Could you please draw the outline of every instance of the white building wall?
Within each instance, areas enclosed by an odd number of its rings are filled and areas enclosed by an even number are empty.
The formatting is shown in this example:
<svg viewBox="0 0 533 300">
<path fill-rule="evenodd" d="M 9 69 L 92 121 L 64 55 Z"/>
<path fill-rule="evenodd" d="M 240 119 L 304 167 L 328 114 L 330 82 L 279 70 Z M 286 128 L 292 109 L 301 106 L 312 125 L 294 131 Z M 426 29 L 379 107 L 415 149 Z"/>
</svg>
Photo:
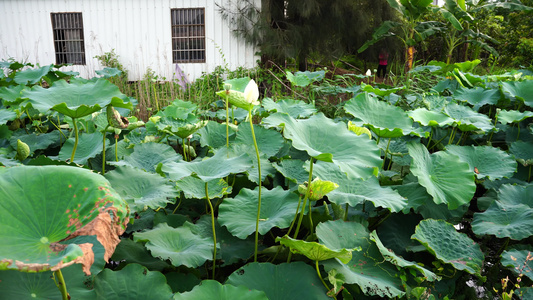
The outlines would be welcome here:
<svg viewBox="0 0 533 300">
<path fill-rule="evenodd" d="M 41 65 L 55 64 L 55 53 L 50 13 L 67 12 L 82 12 L 85 45 L 86 65 L 77 65 L 63 68 L 79 72 L 82 77 L 89 78 L 95 76 L 95 71 L 103 68 L 94 57 L 115 49 L 120 61 L 129 72 L 129 80 L 141 80 L 148 68 L 152 69 L 156 74 L 169 80 L 174 78 L 175 66 L 172 62 L 171 21 L 171 8 L 205 8 L 206 50 L 206 63 L 180 63 L 179 65 L 190 81 L 200 77 L 203 72 L 211 72 L 218 66 L 227 64 L 231 70 L 241 66 L 248 68 L 256 66 L 255 49 L 234 37 L 226 21 L 222 20 L 215 3 L 225 4 L 230 0 L 0 0 L 0 60 L 9 58 Z M 258 7 L 261 0 L 255 0 Z"/>
</svg>

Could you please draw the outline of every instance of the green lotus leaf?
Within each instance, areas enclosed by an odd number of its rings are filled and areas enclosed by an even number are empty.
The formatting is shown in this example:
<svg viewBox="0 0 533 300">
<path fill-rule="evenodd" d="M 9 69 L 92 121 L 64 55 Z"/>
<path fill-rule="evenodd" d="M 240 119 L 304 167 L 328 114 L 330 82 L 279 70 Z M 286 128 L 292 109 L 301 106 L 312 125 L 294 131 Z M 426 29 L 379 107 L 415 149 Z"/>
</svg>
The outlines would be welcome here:
<svg viewBox="0 0 533 300">
<path fill-rule="evenodd" d="M 344 105 L 345 111 L 361 121 L 362 123 L 366 125 L 377 135 L 383 138 L 391 138 L 400 137 L 409 134 L 413 130 L 412 125 L 413 122 L 404 111 L 400 108 L 378 100 L 367 93 L 362 93 L 351 99 Z"/>
<path fill-rule="evenodd" d="M 117 68 L 104 67 L 104 69 L 95 71 L 96 74 L 101 76 L 106 79 L 117 76 L 120 76 L 123 72 Z"/>
<path fill-rule="evenodd" d="M 15 85 L 17 86 L 1 87 L 0 88 L 0 96 L 1 102 L 6 106 L 10 105 L 9 106 L 18 104 L 24 100 L 20 99 L 22 98 L 22 92 L 27 89 L 31 88 L 25 85 Z"/>
<path fill-rule="evenodd" d="M 161 273 L 157 271 L 150 271 L 138 264 L 130 264 L 118 271 L 113 271 L 110 269 L 106 269 L 95 278 L 94 289 L 96 293 L 97 299 L 109 299 L 109 300 L 129 298 L 130 299 L 140 299 L 167 300 L 172 298 L 173 294 L 171 289 L 166 282 L 165 276 Z"/>
<path fill-rule="evenodd" d="M 217 149 L 221 147 L 226 146 L 226 125 L 224 124 L 212 121 L 208 121 L 205 127 L 199 129 L 197 133 L 200 135 L 200 143 L 202 147 L 208 146 L 213 149 Z M 235 131 L 230 125 L 229 130 L 229 135 L 230 142 L 231 144 L 235 137 Z"/>
<path fill-rule="evenodd" d="M 269 158 L 275 155 L 281 148 L 283 146 L 284 140 L 280 133 L 274 130 L 270 130 L 258 125 L 254 125 L 254 131 L 260 154 L 263 153 Z M 245 145 L 252 145 L 254 144 L 250 126 L 248 123 L 241 123 L 238 128 L 238 131 L 236 136 L 235 143 L 241 143 Z M 254 149 L 254 155 L 255 153 L 255 147 Z"/>
<path fill-rule="evenodd" d="M 503 92 L 508 94 L 512 97 L 514 97 L 519 100 L 524 102 L 528 107 L 533 107 L 533 80 L 526 80 L 524 81 L 510 81 L 502 82 L 501 87 Z"/>
<path fill-rule="evenodd" d="M 317 261 L 321 261 L 329 259 L 337 258 L 344 263 L 348 263 L 351 259 L 352 255 L 352 251 L 355 251 L 357 249 L 345 249 L 333 250 L 321 244 L 314 242 L 305 242 L 307 241 L 293 239 L 285 235 L 286 236 L 276 238 L 276 242 L 289 247 L 292 253 L 299 254 L 303 255 L 312 260 Z"/>
<path fill-rule="evenodd" d="M 285 113 L 295 119 L 308 117 L 316 113 L 318 111 L 312 103 L 307 103 L 301 100 L 285 99 L 275 101 L 271 98 L 264 98 L 262 102 L 264 109 L 270 112 L 274 112 Z"/>
<path fill-rule="evenodd" d="M 293 84 L 293 85 L 301 87 L 305 87 L 316 81 L 321 81 L 324 77 L 325 73 L 326 72 L 322 70 L 322 71 L 311 72 L 307 71 L 303 72 L 299 71 L 293 74 L 289 71 L 285 71 L 287 79 Z"/>
<path fill-rule="evenodd" d="M 169 181 L 156 174 L 146 172 L 139 169 L 126 166 L 120 166 L 115 169 L 105 174 L 106 179 L 110 182 L 113 187 L 129 204 L 132 211 L 140 211 L 144 210 L 148 207 L 155 209 L 166 206 L 169 203 L 175 202 L 175 198 L 180 195 L 169 182 Z"/>
<path fill-rule="evenodd" d="M 131 102 L 125 103 L 121 100 L 125 97 L 116 86 L 103 78 L 93 82 L 89 81 L 85 82 L 76 81 L 69 84 L 65 80 L 60 80 L 54 83 L 52 87 L 45 89 L 39 86 L 35 86 L 30 90 L 26 90 L 22 92 L 22 97 L 29 98 L 28 102 L 36 109 L 42 113 L 46 113 L 51 109 L 70 117 L 75 118 L 79 118 L 100 110 L 104 107 L 110 104 L 115 107 L 121 107 L 129 109 L 133 108 Z"/>
<path fill-rule="evenodd" d="M 453 119 L 457 126 L 461 131 L 470 131 L 481 130 L 485 132 L 492 130 L 494 127 L 489 118 L 485 115 L 476 112 L 469 107 L 457 104 L 449 104 L 444 108 L 444 112 Z"/>
<path fill-rule="evenodd" d="M 5 109 L 1 109 L 3 110 L 0 110 L 0 125 L 8 124 L 7 123 L 7 122 L 15 120 L 17 118 L 17 114 L 13 111 Z"/>
<path fill-rule="evenodd" d="M 404 268 L 411 268 L 416 270 L 420 272 L 424 276 L 425 280 L 429 281 L 433 281 L 440 280 L 441 277 L 430 271 L 422 267 L 415 262 L 408 261 L 401 257 L 397 255 L 391 250 L 385 247 L 379 238 L 375 231 L 370 234 L 370 240 L 374 241 L 380 252 L 386 260 L 399 267 Z"/>
<path fill-rule="evenodd" d="M 472 229 L 475 234 L 480 235 L 490 234 L 500 238 L 507 237 L 514 240 L 521 240 L 533 235 L 533 208 L 523 204 L 507 204 L 495 200 L 484 213 L 475 213 L 472 224 Z"/>
<path fill-rule="evenodd" d="M 518 162 L 525 166 L 531 166 L 533 163 L 533 142 L 529 141 L 524 141 L 520 140 L 512 143 L 509 149 L 509 152 L 514 155 Z"/>
<path fill-rule="evenodd" d="M 395 93 L 401 90 L 405 89 L 405 86 L 396 87 L 384 88 L 380 88 L 365 84 L 366 83 L 361 83 L 361 90 L 365 92 L 372 93 L 379 96 L 384 97 L 385 97 L 393 93 Z"/>
<path fill-rule="evenodd" d="M 521 111 L 513 110 L 501 110 L 498 114 L 498 122 L 502 123 L 503 124 L 515 123 L 520 122 L 528 118 L 533 117 L 533 112 L 529 111 L 519 112 Z"/>
<path fill-rule="evenodd" d="M 125 156 L 123 161 L 115 162 L 110 161 L 109 164 L 118 165 L 116 166 L 124 165 L 142 169 L 148 172 L 155 172 L 157 166 L 161 163 L 172 162 L 182 160 L 182 156 L 175 151 L 171 146 L 160 143 L 149 142 L 149 143 L 136 144 L 131 155 Z"/>
<path fill-rule="evenodd" d="M 368 136 L 370 140 L 372 137 L 372 135 L 369 129 L 365 127 L 360 127 L 354 124 L 350 121 L 348 123 L 348 130 L 352 131 L 353 132 L 359 136 L 363 134 L 369 135 Z"/>
<path fill-rule="evenodd" d="M 328 221 L 319 223 L 316 228 L 316 233 L 320 243 L 333 250 L 348 249 L 360 249 L 368 246 L 369 231 L 362 224 L 355 222 L 346 222 L 342 220 L 336 220 L 334 221 Z"/>
<path fill-rule="evenodd" d="M 498 193 L 498 199 L 501 203 L 505 204 L 514 205 L 518 205 L 523 204 L 533 208 L 533 184 L 529 184 L 525 186 L 505 184 L 499 188 Z"/>
<path fill-rule="evenodd" d="M 80 234 L 107 235 L 107 242 L 104 246 L 106 250 L 106 260 L 110 257 L 116 245 L 113 239 L 124 232 L 128 217 L 126 204 L 115 191 L 110 188 L 109 183 L 104 177 L 81 168 L 61 166 L 22 166 L 2 169 L 0 172 L 0 238 L 3 242 L 0 246 L 0 270 L 15 269 L 26 272 L 39 272 L 63 268 L 75 263 L 83 263 L 85 272 L 89 273 L 89 268 L 92 262 L 84 260 L 82 249 L 77 244 L 59 245 L 58 242 L 63 240 L 80 228 L 84 230 Z M 108 223 L 108 229 L 93 228 L 95 219 Z M 92 251 L 88 247 L 84 246 L 86 251 Z M 112 220 L 110 214 L 114 215 Z"/>
<path fill-rule="evenodd" d="M 102 152 L 103 144 L 103 134 L 97 131 L 93 133 L 88 133 L 80 135 L 75 158 L 74 162 L 78 164 L 87 164 L 88 159 L 92 158 L 96 156 Z M 63 145 L 59 153 L 58 158 L 65 161 L 70 160 L 75 141 L 73 137 L 67 140 Z M 109 141 L 106 137 L 106 144 L 109 145 Z"/>
<path fill-rule="evenodd" d="M 421 244 L 425 246 L 427 250 L 443 262 L 452 264 L 455 269 L 459 270 L 463 270 L 471 274 L 475 274 L 480 276 L 484 258 L 483 252 L 481 251 L 480 246 L 467 236 L 466 234 L 457 232 L 453 225 L 442 220 L 426 219 L 421 221 L 416 228 L 415 233 L 411 238 L 418 240 Z"/>
<path fill-rule="evenodd" d="M 244 77 L 240 78 L 237 78 L 224 81 L 224 85 L 228 85 L 229 84 L 231 85 L 230 90 L 238 91 L 244 93 L 246 87 L 250 80 L 250 78 L 248 77 Z"/>
<path fill-rule="evenodd" d="M 252 300 L 256 299 L 261 300 L 269 300 L 263 291 L 251 290 L 249 288 L 242 286 L 236 287 L 229 284 L 224 285 L 214 280 L 204 280 L 198 285 L 194 287 L 192 291 L 180 294 L 178 293 L 174 295 L 174 300 L 181 300 L 214 299 L 224 300 L 243 299 L 248 299 Z"/>
<path fill-rule="evenodd" d="M 449 209 L 453 210 L 464 204 L 469 203 L 473 197 L 476 189 L 474 174 L 467 163 L 461 161 L 459 157 L 442 151 L 436 153 L 430 154 L 423 144 L 413 143 L 409 143 L 408 146 L 409 153 L 413 159 L 411 165 L 411 171 L 418 179 L 420 185 L 424 186 L 429 194 L 433 197 L 433 201 L 438 204 L 444 203 L 448 205 Z"/>
<path fill-rule="evenodd" d="M 352 207 L 362 203 L 366 200 L 372 202 L 377 207 L 383 207 L 387 208 L 393 212 L 399 212 L 407 205 L 407 201 L 390 187 L 382 187 L 376 177 L 371 177 L 365 180 L 360 178 L 350 179 L 337 168 L 334 165 L 321 162 L 317 162 L 314 167 L 313 174 L 321 178 L 326 178 L 336 183 L 339 187 L 328 194 L 328 199 L 332 202 L 340 205 L 346 203 Z"/>
<path fill-rule="evenodd" d="M 139 264 L 144 266 L 150 270 L 154 270 L 161 271 L 165 269 L 170 267 L 170 264 L 165 261 L 153 257 L 143 244 L 134 242 L 131 239 L 123 238 L 117 246 L 115 251 L 111 259 L 114 261 L 120 262 L 126 264 Z"/>
<path fill-rule="evenodd" d="M 385 260 L 374 243 L 369 240 L 369 231 L 362 225 L 355 222 L 345 222 L 340 220 L 319 223 L 316 232 L 320 242 L 331 249 L 354 248 L 361 248 L 361 251 L 356 251 L 352 252 L 352 258 L 346 265 L 337 260 L 328 260 L 321 263 L 327 272 L 329 272 L 334 269 L 345 277 L 345 283 L 350 284 L 357 284 L 366 295 L 375 295 L 388 298 L 401 297 L 406 293 L 403 290 L 402 285 L 397 268 Z"/>
<path fill-rule="evenodd" d="M 308 171 L 305 170 L 304 165 L 304 161 L 296 159 L 285 159 L 280 162 L 273 164 L 274 168 L 279 172 L 286 178 L 298 184 L 305 182 L 309 177 Z"/>
<path fill-rule="evenodd" d="M 255 232 L 257 214 L 258 192 L 258 188 L 251 190 L 243 188 L 235 198 L 226 198 L 219 207 L 218 222 L 223 226 L 227 227 L 232 234 L 240 239 L 244 239 L 249 235 Z M 263 235 L 267 233 L 272 227 L 285 228 L 289 227 L 292 220 L 298 204 L 298 196 L 277 186 L 273 190 L 268 190 L 262 187 L 262 203 L 259 221 L 259 233 Z"/>
<path fill-rule="evenodd" d="M 510 247 L 510 249 L 504 251 L 501 255 L 501 264 L 506 267 L 510 270 L 517 276 L 523 274 L 533 280 L 533 272 L 530 270 L 533 270 L 533 250 L 531 246 L 522 245 L 520 246 Z"/>
<path fill-rule="evenodd" d="M 294 148 L 306 152 L 314 158 L 328 162 L 332 162 L 336 165 L 351 178 L 355 178 L 360 177 L 365 179 L 373 176 L 382 163 L 379 150 L 374 142 L 363 136 L 358 136 L 349 131 L 344 123 L 336 123 L 322 114 L 317 114 L 306 120 L 296 120 L 287 115 L 276 113 L 263 120 L 265 123 L 276 126 L 282 125 L 284 128 L 283 133 L 286 138 L 292 140 Z"/>
<path fill-rule="evenodd" d="M 231 146 L 230 151 L 235 156 L 245 153 L 250 158 L 252 163 L 250 168 L 246 171 L 249 180 L 255 183 L 259 184 L 259 175 L 257 165 L 257 156 L 253 142 L 250 144 L 233 143 Z M 262 182 L 266 179 L 267 175 L 273 177 L 276 172 L 269 159 L 265 154 L 260 153 L 261 172 Z"/>
<path fill-rule="evenodd" d="M 217 251 L 217 259 L 219 259 L 223 262 L 221 266 L 226 266 L 245 261 L 251 257 L 254 253 L 255 241 L 253 235 L 243 240 L 238 238 L 233 235 L 224 227 L 220 225 L 217 219 L 215 219 L 215 229 L 218 243 L 220 244 L 220 247 Z M 212 240 L 213 236 L 213 230 L 210 216 L 204 214 L 194 225 L 194 229 L 191 224 L 186 224 L 196 233 Z M 259 245 L 259 249 L 261 249 L 261 245 Z"/>
<path fill-rule="evenodd" d="M 28 300 L 35 299 L 58 300 L 63 300 L 62 296 L 58 288 L 55 283 L 51 278 L 55 275 L 50 271 L 35 273 L 28 273 L 11 270 L 0 271 L 0 295 L 2 295 L 2 299 L 13 299 Z M 69 295 L 72 299 L 97 300 L 95 292 L 86 285 L 92 285 L 93 276 L 88 276 L 83 273 L 81 265 L 76 264 L 62 269 L 62 273 L 68 290 Z"/>
<path fill-rule="evenodd" d="M 323 198 L 327 194 L 339 187 L 336 183 L 329 181 L 325 181 L 320 179 L 317 177 L 311 182 L 310 186 L 306 181 L 304 184 L 299 185 L 298 192 L 302 195 L 306 195 L 309 188 L 309 197 L 310 201 L 317 201 Z"/>
<path fill-rule="evenodd" d="M 453 98 L 463 101 L 465 101 L 472 105 L 475 111 L 479 111 L 480 108 L 484 105 L 493 105 L 497 104 L 501 96 L 499 89 L 487 89 L 479 87 L 471 88 L 471 89 L 460 87 L 462 88 L 457 89 L 453 95 Z"/>
<path fill-rule="evenodd" d="M 223 148 L 216 152 L 214 156 L 200 161 L 197 160 L 192 162 L 165 162 L 162 166 L 161 171 L 169 174 L 169 177 L 173 180 L 179 180 L 191 175 L 195 175 L 204 181 L 208 181 L 225 177 L 233 173 L 238 173 L 246 171 L 251 167 L 252 162 L 248 155 L 244 153 L 238 156 L 230 156 L 229 159 L 227 149 Z"/>
<path fill-rule="evenodd" d="M 478 179 L 488 178 L 492 180 L 504 178 L 510 178 L 515 173 L 517 166 L 515 159 L 510 155 L 503 151 L 497 148 L 489 146 L 461 146 L 451 145 L 446 147 L 446 152 L 453 154 L 459 157 L 462 161 L 467 162 L 470 168 L 470 171 L 475 173 Z"/>
<path fill-rule="evenodd" d="M 40 68 L 28 69 L 21 71 L 17 72 L 15 75 L 14 80 L 17 84 L 22 85 L 32 85 L 37 83 L 41 81 L 42 78 L 48 74 L 53 66 L 54 65 L 47 65 L 49 66 L 44 66 Z"/>
<path fill-rule="evenodd" d="M 214 179 L 207 182 L 203 181 L 203 180 L 194 176 L 189 176 L 176 181 L 177 188 L 184 192 L 186 198 L 206 199 L 206 183 L 208 185 L 207 189 L 210 199 L 223 197 L 225 195 L 231 193 L 232 187 L 228 186 L 227 182 L 223 179 Z"/>
<path fill-rule="evenodd" d="M 190 228 L 185 226 L 177 228 L 173 228 L 165 223 L 160 223 L 152 229 L 139 232 L 133 234 L 134 241 L 139 242 L 146 242 L 145 247 L 152 252 L 152 256 L 164 259 L 169 259 L 174 266 L 184 265 L 191 268 L 195 268 L 201 265 L 206 261 L 213 258 L 213 241 L 208 238 L 204 238 L 192 232 Z"/>
<path fill-rule="evenodd" d="M 249 289 L 263 291 L 269 299 L 286 300 L 302 299 L 315 300 L 322 299 L 326 300 L 330 298 L 326 294 L 327 291 L 322 284 L 317 276 L 315 269 L 308 265 L 302 262 L 297 261 L 290 263 L 284 263 L 277 265 L 270 263 L 260 263 L 254 262 L 241 267 L 230 275 L 225 283 L 236 286 L 244 286 Z"/>
<path fill-rule="evenodd" d="M 435 126 L 442 127 L 450 125 L 454 122 L 450 117 L 443 113 L 438 111 L 431 111 L 424 108 L 418 108 L 408 112 L 409 116 L 415 121 L 425 126 Z"/>
<path fill-rule="evenodd" d="M 410 213 L 408 214 L 391 214 L 378 228 L 377 234 L 378 233 L 381 241 L 387 249 L 394 251 L 395 254 L 406 258 L 410 257 L 413 258 L 412 252 L 408 251 L 414 247 L 420 247 L 419 243 L 411 239 L 412 234 L 415 232 L 415 228 L 423 218 L 418 214 Z"/>
<path fill-rule="evenodd" d="M 58 130 L 52 131 L 48 133 L 40 133 L 42 134 L 35 133 L 27 134 L 24 130 L 16 131 L 10 139 L 10 145 L 15 148 L 16 148 L 18 138 L 23 142 L 29 145 L 32 153 L 37 150 L 43 150 L 49 147 L 58 147 L 60 139 L 65 140 L 60 134 Z M 2 112 L 0 109 L 0 114 Z"/>
<path fill-rule="evenodd" d="M 159 120 L 156 124 L 157 128 L 162 131 L 167 131 L 183 139 L 187 138 L 189 136 L 207 124 L 207 121 L 200 121 L 192 114 L 187 114 L 192 117 L 190 117 L 184 120 L 171 117 L 164 117 Z"/>
</svg>

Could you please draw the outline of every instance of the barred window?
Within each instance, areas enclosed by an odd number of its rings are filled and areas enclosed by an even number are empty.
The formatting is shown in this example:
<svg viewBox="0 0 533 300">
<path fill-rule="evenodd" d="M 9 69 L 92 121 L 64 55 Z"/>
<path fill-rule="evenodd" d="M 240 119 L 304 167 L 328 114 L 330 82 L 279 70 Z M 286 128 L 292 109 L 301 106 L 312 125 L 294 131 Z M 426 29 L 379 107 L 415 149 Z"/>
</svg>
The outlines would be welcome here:
<svg viewBox="0 0 533 300">
<path fill-rule="evenodd" d="M 205 62 L 205 8 L 187 8 L 183 9 L 179 9 L 171 9 L 172 44 L 173 54 L 173 63 L 201 63 Z"/>
<path fill-rule="evenodd" d="M 51 13 L 51 17 L 54 41 L 56 64 L 61 64 L 68 63 L 78 65 L 86 65 L 85 54 L 82 13 Z"/>
</svg>

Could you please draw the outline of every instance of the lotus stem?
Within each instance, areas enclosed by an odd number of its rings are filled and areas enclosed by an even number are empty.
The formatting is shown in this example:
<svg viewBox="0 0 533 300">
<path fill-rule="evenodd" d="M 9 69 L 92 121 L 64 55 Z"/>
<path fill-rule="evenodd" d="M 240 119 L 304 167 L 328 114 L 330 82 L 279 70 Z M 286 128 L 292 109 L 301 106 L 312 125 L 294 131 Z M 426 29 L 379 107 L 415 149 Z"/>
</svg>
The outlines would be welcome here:
<svg viewBox="0 0 533 300">
<path fill-rule="evenodd" d="M 349 204 L 347 203 L 346 202 L 345 206 L 344 221 L 348 221 L 348 214 Z"/>
<path fill-rule="evenodd" d="M 312 203 L 313 202 L 309 201 L 309 216 L 310 226 L 310 230 L 311 234 L 313 231 L 313 229 L 314 225 L 313 227 L 312 212 Z M 308 188 L 310 188 L 309 186 Z"/>
<path fill-rule="evenodd" d="M 293 227 L 296 222 L 297 218 L 299 214 L 299 211 L 301 204 L 302 197 L 299 197 L 299 201 L 298 203 L 296 212 L 292 222 L 286 234 L 289 236 L 291 231 Z"/>
<path fill-rule="evenodd" d="M 182 144 L 184 160 L 187 162 L 188 161 L 187 158 L 185 143 L 185 139 L 182 139 Z"/>
<path fill-rule="evenodd" d="M 120 161 L 118 159 L 118 136 L 119 135 L 115 134 L 115 160 L 116 162 Z"/>
<path fill-rule="evenodd" d="M 258 205 L 256 221 L 255 240 L 254 258 L 254 262 L 257 262 L 258 244 L 259 231 L 258 233 L 259 225 L 259 223 L 261 207 L 261 198 L 262 180 L 261 171 L 260 156 L 256 139 L 253 126 L 251 109 L 249 109 L 249 121 L 251 129 L 252 137 L 254 142 L 255 150 L 257 158 L 258 172 L 258 179 L 259 183 L 258 184 L 259 188 L 258 199 Z"/>
<path fill-rule="evenodd" d="M 66 300 L 70 299 L 69 294 L 68 294 L 65 281 L 60 268 L 56 271 L 54 271 L 54 274 L 57 279 L 56 284 L 60 291 L 62 296 L 62 300 Z"/>
<path fill-rule="evenodd" d="M 310 190 L 309 186 L 312 181 L 313 165 L 313 157 L 311 157 L 310 160 L 310 169 L 309 173 L 308 186 L 303 202 L 302 209 L 295 232 L 294 237 L 296 239 L 302 222 L 305 209 L 306 205 L 307 205 L 307 201 L 309 197 Z M 292 252 L 289 252 L 288 258 L 287 262 L 289 263 L 291 259 L 292 255 Z"/>
<path fill-rule="evenodd" d="M 385 162 L 387 158 L 388 153 L 391 140 L 391 138 L 389 138 L 385 152 L 384 156 L 383 165 L 382 167 L 385 171 Z M 391 162 L 392 160 L 392 154 L 391 156 Z M 390 167 L 390 164 L 389 165 Z"/>
<path fill-rule="evenodd" d="M 316 260 L 315 263 L 317 274 L 319 278 L 323 284 L 326 288 L 327 291 L 330 291 L 330 289 L 323 279 L 320 273 L 319 268 L 318 260 Z M 333 297 L 335 300 L 337 299 L 335 295 L 333 295 Z"/>
<path fill-rule="evenodd" d="M 209 183 L 205 182 L 205 187 L 206 199 L 208 204 L 210 208 L 211 214 L 212 227 L 214 244 L 213 258 L 212 275 L 213 281 L 215 277 L 216 263 L 216 258 L 217 250 L 216 243 L 217 245 L 216 236 L 215 223 L 214 214 L 214 210 L 211 202 L 209 198 L 208 189 L 208 184 Z"/>
<path fill-rule="evenodd" d="M 229 92 L 228 90 L 225 94 L 226 115 L 226 146 L 229 150 L 229 107 L 228 92 Z M 229 157 L 229 152 L 228 155 Z"/>
<path fill-rule="evenodd" d="M 72 152 L 70 160 L 70 162 L 71 164 L 74 160 L 75 154 L 77 147 L 79 139 L 78 130 L 76 119 L 77 118 L 72 118 L 74 128 L 75 136 L 75 141 Z"/>
<path fill-rule="evenodd" d="M 105 175 L 106 156 L 106 137 L 106 133 L 109 126 L 109 123 L 105 128 L 103 132 L 103 148 L 102 155 L 103 153 L 102 164 L 102 175 Z"/>
</svg>

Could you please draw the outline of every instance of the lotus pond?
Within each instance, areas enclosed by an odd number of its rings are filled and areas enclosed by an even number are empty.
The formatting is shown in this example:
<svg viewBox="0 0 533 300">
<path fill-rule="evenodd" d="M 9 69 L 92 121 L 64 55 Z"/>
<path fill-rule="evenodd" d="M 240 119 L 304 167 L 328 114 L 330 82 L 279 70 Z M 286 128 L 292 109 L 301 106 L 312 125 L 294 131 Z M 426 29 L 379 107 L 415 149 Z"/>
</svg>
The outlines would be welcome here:
<svg viewBox="0 0 533 300">
<path fill-rule="evenodd" d="M 416 299 L 533 298 L 533 190 L 531 168 L 533 161 L 533 76 L 528 70 L 482 76 L 471 73 L 478 61 L 447 65 L 436 62 L 414 69 L 410 75 L 429 74 L 438 80 L 427 91 L 414 93 L 408 86 L 389 86 L 374 84 L 334 85 L 324 79 L 325 71 L 287 73 L 288 82 L 324 97 L 344 97 L 334 118 L 326 117 L 309 99 L 262 99 L 255 81 L 245 78 L 227 80 L 218 93 L 220 99 L 206 112 L 192 103 L 177 99 L 144 122 L 131 116 L 138 102 L 121 93 L 106 77 L 117 75 L 111 69 L 98 72 L 102 76 L 88 80 L 50 66 L 32 68 L 16 62 L 3 61 L 0 78 L 0 299 L 256 299 Z"/>
</svg>

